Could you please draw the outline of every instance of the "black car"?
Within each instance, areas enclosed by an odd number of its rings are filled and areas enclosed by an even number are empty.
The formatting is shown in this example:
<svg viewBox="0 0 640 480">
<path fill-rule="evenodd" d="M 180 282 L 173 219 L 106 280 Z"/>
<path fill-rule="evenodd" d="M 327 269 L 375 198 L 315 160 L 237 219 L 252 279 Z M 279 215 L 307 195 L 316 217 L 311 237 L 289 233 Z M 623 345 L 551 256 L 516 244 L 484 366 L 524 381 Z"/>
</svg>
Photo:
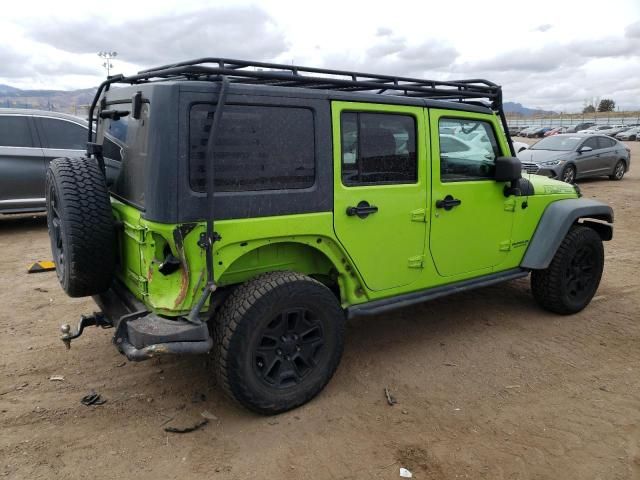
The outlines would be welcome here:
<svg viewBox="0 0 640 480">
<path fill-rule="evenodd" d="M 70 115 L 54 112 L 24 109 L 1 109 L 0 110 L 0 213 L 16 213 L 45 211 L 45 176 L 48 165 L 52 159 L 60 157 L 75 157 L 84 155 L 88 136 L 88 123 L 83 119 Z M 117 167 L 121 160 L 121 147 L 116 139 L 112 137 L 105 139 L 104 154 L 109 171 Z"/>
</svg>

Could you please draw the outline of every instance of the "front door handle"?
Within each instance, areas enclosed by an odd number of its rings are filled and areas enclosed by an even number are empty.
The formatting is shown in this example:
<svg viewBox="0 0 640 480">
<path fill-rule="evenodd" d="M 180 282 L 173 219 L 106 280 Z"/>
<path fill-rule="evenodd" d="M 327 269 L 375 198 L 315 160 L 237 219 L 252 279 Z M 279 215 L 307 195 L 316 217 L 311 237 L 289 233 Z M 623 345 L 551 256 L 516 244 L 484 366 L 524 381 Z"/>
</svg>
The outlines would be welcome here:
<svg viewBox="0 0 640 480">
<path fill-rule="evenodd" d="M 357 216 L 362 219 L 366 218 L 369 215 L 377 212 L 379 207 L 371 205 L 366 201 L 364 200 L 359 202 L 357 206 L 348 206 L 345 213 L 349 216 Z"/>
<path fill-rule="evenodd" d="M 452 208 L 461 204 L 462 203 L 460 199 L 456 199 L 451 195 L 447 195 L 444 199 L 436 201 L 436 208 L 443 208 L 447 211 L 451 210 Z"/>
</svg>

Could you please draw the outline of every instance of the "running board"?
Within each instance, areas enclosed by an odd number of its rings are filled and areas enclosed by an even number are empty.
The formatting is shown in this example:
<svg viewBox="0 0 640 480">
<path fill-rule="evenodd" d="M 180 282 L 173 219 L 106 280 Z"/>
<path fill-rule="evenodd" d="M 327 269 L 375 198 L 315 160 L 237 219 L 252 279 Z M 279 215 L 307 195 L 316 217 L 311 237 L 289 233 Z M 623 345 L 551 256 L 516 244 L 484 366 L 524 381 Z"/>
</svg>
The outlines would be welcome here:
<svg viewBox="0 0 640 480">
<path fill-rule="evenodd" d="M 445 296 L 487 286 L 528 276 L 530 271 L 519 268 L 510 270 L 496 273 L 472 279 L 401 295 L 385 299 L 377 300 L 355 305 L 348 308 L 347 313 L 348 318 L 381 314 L 389 311 L 424 302 Z"/>
</svg>

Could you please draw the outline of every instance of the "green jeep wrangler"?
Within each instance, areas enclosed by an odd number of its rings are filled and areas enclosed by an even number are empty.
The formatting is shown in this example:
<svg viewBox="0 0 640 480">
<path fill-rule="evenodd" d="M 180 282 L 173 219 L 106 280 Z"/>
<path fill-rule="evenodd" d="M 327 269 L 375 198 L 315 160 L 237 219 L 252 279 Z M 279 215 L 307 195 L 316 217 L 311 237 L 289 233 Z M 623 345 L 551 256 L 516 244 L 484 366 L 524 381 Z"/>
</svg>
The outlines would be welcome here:
<svg viewBox="0 0 640 480">
<path fill-rule="evenodd" d="M 578 187 L 531 174 L 524 179 L 507 132 L 500 87 L 486 80 L 439 81 L 214 58 L 204 58 L 143 71 L 133 76 L 111 76 L 100 86 L 90 109 L 89 141 L 85 158 L 59 158 L 51 163 L 47 175 L 48 226 L 58 279 L 70 297 L 93 296 L 101 311 L 81 318 L 76 329 L 62 325 L 62 340 L 68 345 L 89 325 L 114 328 L 113 344 L 129 359 L 136 361 L 167 354 L 212 354 L 220 387 L 233 399 L 256 412 L 274 414 L 300 406 L 322 391 L 338 366 L 344 346 L 346 318 L 375 315 L 442 296 L 531 275 L 532 295 L 543 308 L 563 315 L 578 312 L 589 303 L 599 285 L 604 261 L 602 241 L 612 239 L 613 209 L 602 203 L 581 197 Z M 121 162 L 103 156 L 102 143 L 107 133 L 123 142 Z"/>
</svg>

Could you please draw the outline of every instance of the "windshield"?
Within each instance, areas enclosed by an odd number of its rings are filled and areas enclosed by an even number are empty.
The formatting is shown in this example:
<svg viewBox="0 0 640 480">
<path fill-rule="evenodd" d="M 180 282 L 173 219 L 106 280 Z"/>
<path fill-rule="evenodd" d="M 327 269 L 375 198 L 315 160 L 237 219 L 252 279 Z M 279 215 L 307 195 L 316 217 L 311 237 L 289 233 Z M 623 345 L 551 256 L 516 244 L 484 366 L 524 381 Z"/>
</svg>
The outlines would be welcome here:
<svg viewBox="0 0 640 480">
<path fill-rule="evenodd" d="M 530 150 L 541 150 L 564 151 L 573 151 L 577 146 L 585 138 L 577 136 L 551 136 L 543 139 L 530 147 Z"/>
</svg>

